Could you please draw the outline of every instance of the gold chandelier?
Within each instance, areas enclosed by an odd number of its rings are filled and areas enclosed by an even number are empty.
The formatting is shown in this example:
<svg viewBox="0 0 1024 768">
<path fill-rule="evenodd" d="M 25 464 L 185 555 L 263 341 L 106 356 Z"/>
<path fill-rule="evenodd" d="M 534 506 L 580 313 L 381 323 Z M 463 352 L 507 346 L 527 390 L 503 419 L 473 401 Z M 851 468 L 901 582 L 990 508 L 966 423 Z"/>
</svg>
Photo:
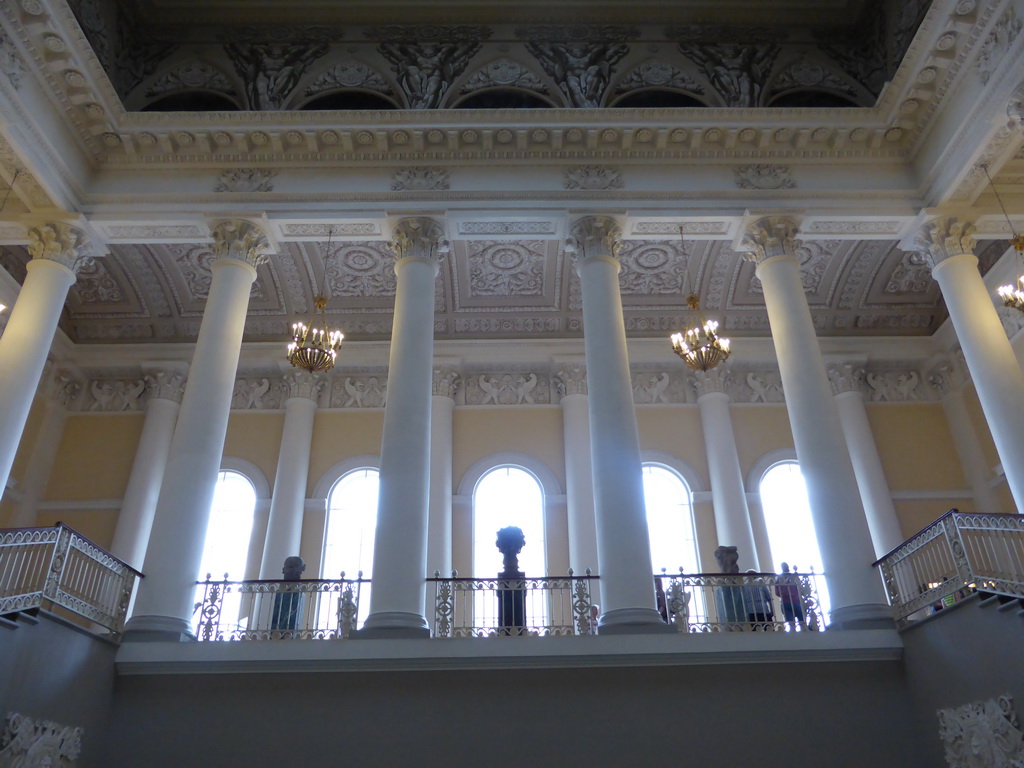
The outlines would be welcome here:
<svg viewBox="0 0 1024 768">
<path fill-rule="evenodd" d="M 695 294 L 690 294 L 687 299 L 688 306 L 697 313 L 700 325 L 689 329 L 683 333 L 674 333 L 671 337 L 672 349 L 691 369 L 706 372 L 727 359 L 730 353 L 730 341 L 726 338 L 721 338 L 717 333 L 719 322 L 705 319 L 699 307 L 699 297 Z"/>
<path fill-rule="evenodd" d="M 1016 285 L 1009 284 L 1001 286 L 996 290 L 1004 305 L 1024 312 L 1024 235 L 1017 233 L 990 176 L 988 165 L 980 165 L 988 180 L 989 186 L 995 196 L 1009 227 L 1011 234 L 1010 243 L 1017 253 L 1018 273 Z"/>
<path fill-rule="evenodd" d="M 314 300 L 314 309 L 308 326 L 301 322 L 294 323 L 292 340 L 287 347 L 287 358 L 292 366 L 301 368 L 311 373 L 331 370 L 334 366 L 338 350 L 344 337 L 340 330 L 329 330 L 326 316 L 327 294 L 318 290 Z M 326 287 L 326 261 L 331 255 L 331 245 L 332 229 L 329 234 L 325 263 L 324 283 Z"/>
</svg>

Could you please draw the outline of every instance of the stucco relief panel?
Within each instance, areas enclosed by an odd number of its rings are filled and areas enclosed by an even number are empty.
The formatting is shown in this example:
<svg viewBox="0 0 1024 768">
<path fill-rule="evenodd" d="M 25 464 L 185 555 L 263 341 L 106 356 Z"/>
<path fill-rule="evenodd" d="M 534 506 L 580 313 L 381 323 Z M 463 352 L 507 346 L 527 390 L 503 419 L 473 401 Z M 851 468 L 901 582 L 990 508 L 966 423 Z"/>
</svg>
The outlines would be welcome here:
<svg viewBox="0 0 1024 768">
<path fill-rule="evenodd" d="M 519 241 L 458 241 L 454 245 L 450 266 L 456 312 L 488 310 L 494 312 L 531 311 L 554 311 L 558 309 L 563 267 L 563 258 L 558 241 L 523 240 Z"/>
</svg>

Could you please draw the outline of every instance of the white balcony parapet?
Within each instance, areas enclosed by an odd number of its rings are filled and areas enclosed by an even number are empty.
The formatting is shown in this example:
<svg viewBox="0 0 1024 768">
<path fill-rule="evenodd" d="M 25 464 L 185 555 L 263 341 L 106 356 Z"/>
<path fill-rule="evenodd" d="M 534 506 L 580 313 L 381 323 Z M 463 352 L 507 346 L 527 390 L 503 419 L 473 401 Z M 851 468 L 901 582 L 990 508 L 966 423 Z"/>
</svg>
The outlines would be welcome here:
<svg viewBox="0 0 1024 768">
<path fill-rule="evenodd" d="M 991 514 L 963 513 L 953 509 L 875 563 L 880 569 L 897 625 L 903 627 L 976 592 L 983 592 L 1024 599 L 1024 516 L 1016 514 Z"/>
<path fill-rule="evenodd" d="M 0 531 L 0 615 L 58 606 L 82 617 L 107 630 L 113 638 L 120 638 L 133 589 L 141 574 L 123 562 L 101 549 L 66 525 L 59 524 L 51 528 L 26 528 Z"/>
</svg>

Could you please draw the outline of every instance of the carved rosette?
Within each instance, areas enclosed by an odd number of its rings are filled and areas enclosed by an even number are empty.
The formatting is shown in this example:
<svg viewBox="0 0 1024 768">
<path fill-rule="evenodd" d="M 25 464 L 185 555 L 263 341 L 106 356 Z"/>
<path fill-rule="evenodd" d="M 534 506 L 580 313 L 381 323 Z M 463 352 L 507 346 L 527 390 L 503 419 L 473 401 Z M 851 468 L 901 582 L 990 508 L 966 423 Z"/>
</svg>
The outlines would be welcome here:
<svg viewBox="0 0 1024 768">
<path fill-rule="evenodd" d="M 27 249 L 32 259 L 43 259 L 57 262 L 76 273 L 96 256 L 84 231 L 78 227 L 66 222 L 47 222 L 29 228 Z"/>
<path fill-rule="evenodd" d="M 864 369 L 849 364 L 831 363 L 826 366 L 826 370 L 833 395 L 849 392 L 860 392 L 865 374 Z"/>
<path fill-rule="evenodd" d="M 623 244 L 621 228 L 612 218 L 603 216 L 588 216 L 578 220 L 571 229 L 571 237 L 567 240 L 565 250 L 570 253 L 577 265 L 590 259 L 609 258 L 616 259 Z"/>
<path fill-rule="evenodd" d="M 588 395 L 588 388 L 586 372 L 586 366 L 582 364 L 567 364 L 557 368 L 555 375 L 558 382 L 560 393 L 562 397 L 573 395 Z"/>
<path fill-rule="evenodd" d="M 729 389 L 732 382 L 731 372 L 725 367 L 719 366 L 706 371 L 695 371 L 690 380 L 698 399 L 705 394 L 718 393 L 729 394 Z"/>
<path fill-rule="evenodd" d="M 798 222 L 792 218 L 785 216 L 761 218 L 750 224 L 737 250 L 747 260 L 759 264 L 768 259 L 783 256 L 796 258 Z"/>
<path fill-rule="evenodd" d="M 973 235 L 976 229 L 973 223 L 952 217 L 940 217 L 924 223 L 914 240 L 914 245 L 930 263 L 933 269 L 946 259 L 965 254 L 974 255 L 975 241 Z"/>
<path fill-rule="evenodd" d="M 433 368 L 432 391 L 434 396 L 454 398 L 461 383 L 461 379 L 459 371 L 452 367 L 447 366 Z"/>
<path fill-rule="evenodd" d="M 304 398 L 316 402 L 325 383 L 323 379 L 318 376 L 302 371 L 287 372 L 283 377 L 283 386 L 286 399 L 297 398 Z"/>
<path fill-rule="evenodd" d="M 214 241 L 213 252 L 215 259 L 233 259 L 246 262 L 254 268 L 267 261 L 269 244 L 265 234 L 260 228 L 251 222 L 243 220 L 224 220 L 213 224 L 211 228 Z"/>
<path fill-rule="evenodd" d="M 167 370 L 159 370 L 144 377 L 147 388 L 148 399 L 162 399 L 169 400 L 181 404 L 187 378 L 185 374 L 179 371 Z"/>
<path fill-rule="evenodd" d="M 410 258 L 431 262 L 436 266 L 450 251 L 450 244 L 444 237 L 443 227 L 432 219 L 423 217 L 402 219 L 395 227 L 392 240 L 387 244 L 398 262 Z"/>
</svg>

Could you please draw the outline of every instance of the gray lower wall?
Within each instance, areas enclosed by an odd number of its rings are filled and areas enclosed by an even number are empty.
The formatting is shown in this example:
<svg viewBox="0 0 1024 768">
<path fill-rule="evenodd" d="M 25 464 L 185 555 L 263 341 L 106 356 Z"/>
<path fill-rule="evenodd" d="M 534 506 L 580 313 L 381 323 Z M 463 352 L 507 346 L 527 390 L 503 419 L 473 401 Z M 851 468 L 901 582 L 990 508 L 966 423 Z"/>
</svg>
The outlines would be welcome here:
<svg viewBox="0 0 1024 768">
<path fill-rule="evenodd" d="M 14 627 L 0 626 L 0 718 L 5 718 L 8 712 L 17 712 L 39 720 L 50 720 L 64 725 L 84 727 L 82 753 L 78 763 L 81 768 L 105 767 L 98 756 L 107 731 L 107 721 L 115 678 L 114 661 L 116 646 L 43 611 L 36 620 L 20 618 Z"/>
<path fill-rule="evenodd" d="M 367 672 L 123 676 L 118 679 L 104 766 L 397 766 L 683 766 L 751 765 L 796 768 L 924 768 L 936 765 L 925 758 L 900 661 L 664 667 L 461 671 Z"/>
</svg>

